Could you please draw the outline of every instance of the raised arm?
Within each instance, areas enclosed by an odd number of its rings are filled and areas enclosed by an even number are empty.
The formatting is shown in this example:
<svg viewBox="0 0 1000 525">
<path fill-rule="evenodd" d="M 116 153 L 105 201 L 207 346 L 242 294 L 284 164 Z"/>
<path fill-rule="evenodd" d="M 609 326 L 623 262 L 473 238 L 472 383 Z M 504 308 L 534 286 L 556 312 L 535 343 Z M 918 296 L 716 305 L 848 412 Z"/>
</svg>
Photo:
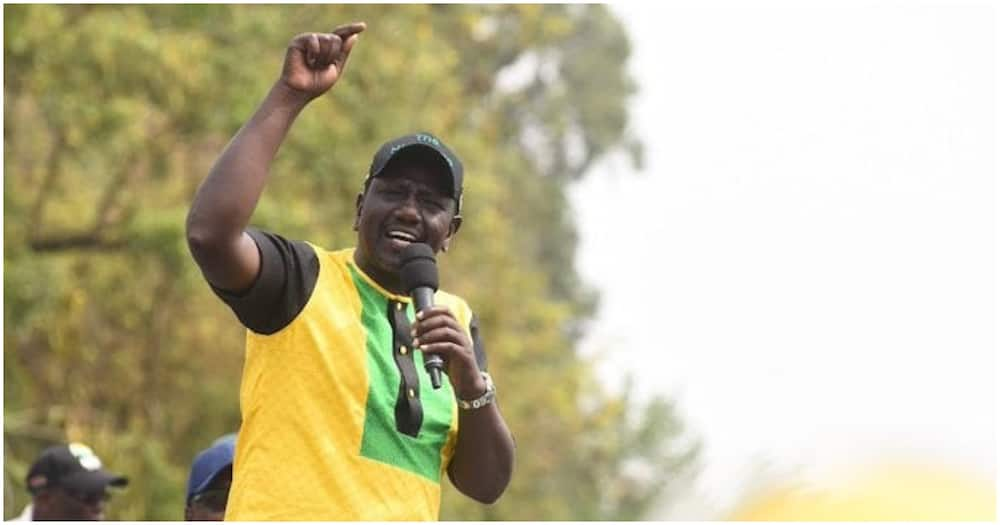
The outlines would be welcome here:
<svg viewBox="0 0 1000 525">
<path fill-rule="evenodd" d="M 330 33 L 303 33 L 292 39 L 287 49 L 281 75 L 251 118 L 236 134 L 217 160 L 197 192 L 187 218 L 187 240 L 193 256 L 208 281 L 218 288 L 230 291 L 242 291 L 252 285 L 259 271 L 260 257 L 255 243 L 244 231 L 247 226 L 268 178 L 269 167 L 295 118 L 310 101 L 328 91 L 341 78 L 350 53 L 366 24 L 358 22 L 337 27 Z"/>
</svg>

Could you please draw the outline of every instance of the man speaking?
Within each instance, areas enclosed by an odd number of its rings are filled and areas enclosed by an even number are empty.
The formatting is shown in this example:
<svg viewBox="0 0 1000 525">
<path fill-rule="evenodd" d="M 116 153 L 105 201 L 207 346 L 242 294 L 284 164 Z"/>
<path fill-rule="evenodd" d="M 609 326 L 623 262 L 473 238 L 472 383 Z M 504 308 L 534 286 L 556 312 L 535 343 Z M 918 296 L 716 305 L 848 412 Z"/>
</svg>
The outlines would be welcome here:
<svg viewBox="0 0 1000 525">
<path fill-rule="evenodd" d="M 342 77 L 350 52 L 367 26 L 354 22 L 329 32 L 296 35 L 288 46 L 281 75 L 249 121 L 233 137 L 198 190 L 187 219 L 187 239 L 193 255 L 214 292 L 230 306 L 248 330 L 240 399 L 242 416 L 226 519 L 244 521 L 277 520 L 435 520 L 439 516 L 441 479 L 445 472 L 462 493 L 483 503 L 493 503 L 505 490 L 513 470 L 514 440 L 496 406 L 494 385 L 487 373 L 475 316 L 463 299 L 438 290 L 418 314 L 408 293 L 429 283 L 405 283 L 402 275 L 403 253 L 422 243 L 430 250 L 415 250 L 426 271 L 434 255 L 446 250 L 461 224 L 463 165 L 455 153 L 430 133 L 416 133 L 389 141 L 377 151 L 354 207 L 357 247 L 331 251 L 247 226 L 268 178 L 270 164 L 295 118 L 310 101 L 328 91 Z M 423 364 L 439 357 L 445 380 L 436 388 Z"/>
</svg>

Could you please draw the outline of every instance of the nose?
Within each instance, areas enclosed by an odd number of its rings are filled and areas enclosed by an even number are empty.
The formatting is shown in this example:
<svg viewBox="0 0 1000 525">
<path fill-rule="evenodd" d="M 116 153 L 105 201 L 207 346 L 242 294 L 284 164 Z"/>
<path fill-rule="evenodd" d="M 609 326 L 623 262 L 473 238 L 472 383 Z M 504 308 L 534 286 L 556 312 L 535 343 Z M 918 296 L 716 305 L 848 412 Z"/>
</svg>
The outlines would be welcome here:
<svg viewBox="0 0 1000 525">
<path fill-rule="evenodd" d="M 102 497 L 91 497 L 83 501 L 84 505 L 90 513 L 96 515 L 103 514 L 107 506 L 106 495 Z"/>
<path fill-rule="evenodd" d="M 395 213 L 396 217 L 410 223 L 416 223 L 420 221 L 421 217 L 420 211 L 415 192 L 410 192 L 407 198 L 396 208 Z"/>
</svg>

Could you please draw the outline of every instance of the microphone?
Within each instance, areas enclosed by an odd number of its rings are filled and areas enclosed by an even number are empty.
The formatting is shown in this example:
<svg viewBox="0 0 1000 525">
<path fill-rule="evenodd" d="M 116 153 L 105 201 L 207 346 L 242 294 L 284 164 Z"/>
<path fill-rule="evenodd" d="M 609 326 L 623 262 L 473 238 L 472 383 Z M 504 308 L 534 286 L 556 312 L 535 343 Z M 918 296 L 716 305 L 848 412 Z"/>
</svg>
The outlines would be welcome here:
<svg viewBox="0 0 1000 525">
<path fill-rule="evenodd" d="M 438 274 L 434 252 L 426 243 L 411 243 L 402 250 L 400 274 L 403 289 L 407 291 L 413 300 L 415 312 L 423 311 L 433 306 L 433 296 L 439 285 Z M 439 389 L 441 385 L 441 376 L 444 365 L 442 358 L 437 355 L 424 355 L 425 369 L 430 376 L 433 389 Z"/>
</svg>

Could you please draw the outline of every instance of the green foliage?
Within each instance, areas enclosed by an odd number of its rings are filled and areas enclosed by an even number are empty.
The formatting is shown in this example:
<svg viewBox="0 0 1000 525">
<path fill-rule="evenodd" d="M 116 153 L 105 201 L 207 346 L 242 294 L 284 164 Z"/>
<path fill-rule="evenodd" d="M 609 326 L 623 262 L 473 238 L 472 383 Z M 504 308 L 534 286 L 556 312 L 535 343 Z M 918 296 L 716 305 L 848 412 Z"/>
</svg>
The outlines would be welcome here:
<svg viewBox="0 0 1000 525">
<path fill-rule="evenodd" d="M 638 519 L 665 487 L 692 466 L 698 446 L 681 446 L 682 427 L 670 404 L 658 400 L 644 405 L 601 389 L 588 362 L 575 353 L 575 343 L 596 299 L 573 270 L 576 237 L 566 194 L 566 185 L 608 152 L 639 152 L 638 142 L 627 134 L 626 99 L 634 88 L 624 69 L 630 48 L 622 25 L 601 5 L 483 5 L 13 5 L 4 7 L 4 387 L 5 517 L 13 516 L 26 501 L 22 478 L 35 454 L 55 441 L 80 440 L 90 444 L 112 469 L 129 474 L 133 484 L 110 505 L 111 519 L 172 521 L 182 517 L 187 467 L 196 452 L 239 425 L 238 395 L 244 334 L 230 311 L 214 297 L 191 260 L 183 238 L 184 219 L 194 191 L 229 138 L 249 116 L 278 74 L 286 45 L 293 35 L 359 19 L 369 24 L 351 58 L 344 81 L 302 113 L 273 167 L 274 175 L 253 219 L 256 225 L 333 248 L 353 243 L 354 198 L 375 148 L 387 138 L 419 129 L 442 135 L 464 157 L 468 172 L 464 227 L 442 263 L 447 288 L 466 297 L 479 314 L 504 413 L 519 445 L 514 480 L 499 504 L 485 508 L 446 488 L 441 518 L 547 520 Z M 498 81 L 519 69 L 520 83 Z"/>
</svg>

